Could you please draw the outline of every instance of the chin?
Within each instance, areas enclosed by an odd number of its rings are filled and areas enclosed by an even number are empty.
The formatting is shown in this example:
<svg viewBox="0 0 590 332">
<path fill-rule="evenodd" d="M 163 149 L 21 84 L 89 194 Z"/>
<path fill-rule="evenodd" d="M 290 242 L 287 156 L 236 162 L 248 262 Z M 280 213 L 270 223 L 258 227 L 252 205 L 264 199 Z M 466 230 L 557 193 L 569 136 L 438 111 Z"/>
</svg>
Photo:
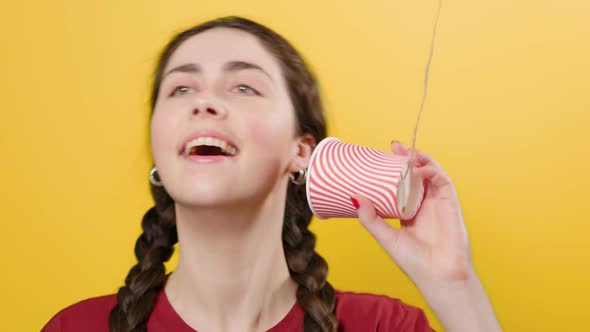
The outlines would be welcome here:
<svg viewBox="0 0 590 332">
<path fill-rule="evenodd" d="M 200 206 L 207 205 L 211 206 L 218 205 L 228 205 L 239 200 L 238 196 L 241 196 L 236 187 L 229 183 L 224 183 L 207 181 L 207 183 L 197 183 L 193 184 L 188 182 L 183 183 L 179 186 L 173 192 L 169 192 L 173 199 L 177 202 L 184 205 Z M 247 194 L 243 192 L 243 196 L 247 199 Z"/>
</svg>

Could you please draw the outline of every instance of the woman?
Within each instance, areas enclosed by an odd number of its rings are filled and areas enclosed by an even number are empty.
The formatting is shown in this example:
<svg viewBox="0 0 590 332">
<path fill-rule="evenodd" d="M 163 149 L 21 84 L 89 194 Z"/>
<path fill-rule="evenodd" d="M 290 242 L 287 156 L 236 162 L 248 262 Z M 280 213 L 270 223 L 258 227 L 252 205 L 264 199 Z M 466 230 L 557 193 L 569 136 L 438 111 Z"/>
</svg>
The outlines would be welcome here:
<svg viewBox="0 0 590 332">
<path fill-rule="evenodd" d="M 131 270 L 117 294 L 88 299 L 62 310 L 49 321 L 44 331 L 416 331 L 431 331 L 422 310 L 384 296 L 335 291 L 326 279 L 327 263 L 314 251 L 315 237 L 308 229 L 312 214 L 308 206 L 301 179 L 314 147 L 327 134 L 317 84 L 298 53 L 286 40 L 264 26 L 242 18 L 228 17 L 207 22 L 179 34 L 165 48 L 156 69 L 153 87 L 150 135 L 155 166 L 150 174 L 155 205 L 143 217 L 143 234 L 138 238 L 135 249 L 138 262 Z M 468 240 L 457 197 L 451 181 L 438 164 L 425 154 L 419 152 L 415 172 L 427 180 L 426 199 L 414 220 L 403 221 L 401 230 L 392 229 L 376 214 L 369 200 L 357 194 L 350 199 L 358 209 L 361 222 L 421 291 L 447 331 L 496 331 L 500 329 L 486 295 L 471 264 Z M 180 251 L 178 265 L 174 272 L 166 275 L 164 264 L 171 256 L 176 241 Z M 394 153 L 408 155 L 408 149 L 395 141 L 392 145 Z"/>
</svg>

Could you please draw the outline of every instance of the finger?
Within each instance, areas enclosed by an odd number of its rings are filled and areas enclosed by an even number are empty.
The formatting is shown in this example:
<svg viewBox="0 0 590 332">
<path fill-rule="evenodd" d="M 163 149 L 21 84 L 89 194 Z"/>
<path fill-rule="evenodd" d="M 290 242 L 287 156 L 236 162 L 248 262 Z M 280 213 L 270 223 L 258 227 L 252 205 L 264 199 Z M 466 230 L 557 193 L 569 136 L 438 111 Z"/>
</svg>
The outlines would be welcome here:
<svg viewBox="0 0 590 332">
<path fill-rule="evenodd" d="M 411 148 L 409 148 L 401 143 L 401 142 L 393 140 L 391 144 L 392 146 L 392 150 L 395 154 L 405 156 L 410 156 L 411 152 Z M 431 162 L 433 162 L 433 159 L 419 150 L 414 150 L 414 155 L 415 163 L 419 165 L 422 165 Z"/>
<path fill-rule="evenodd" d="M 442 170 L 442 168 L 436 160 L 431 156 L 430 155 L 420 151 L 416 151 L 415 157 L 416 159 L 416 164 L 420 167 L 427 165 L 432 165 Z"/>
<path fill-rule="evenodd" d="M 432 163 L 422 166 L 412 168 L 412 173 L 417 176 L 421 177 L 429 182 L 436 188 L 446 187 L 447 186 L 452 187 L 452 181 L 448 175 L 438 166 Z"/>
<path fill-rule="evenodd" d="M 399 236 L 399 230 L 396 229 L 388 225 L 377 213 L 371 201 L 360 195 L 356 194 L 351 197 L 355 205 L 355 199 L 358 205 L 358 209 L 359 219 L 361 223 L 377 241 L 384 249 L 389 252 L 396 242 Z"/>
<path fill-rule="evenodd" d="M 408 155 L 409 153 L 409 149 L 404 145 L 400 142 L 395 140 L 391 142 L 391 146 L 392 150 L 395 154 L 402 155 Z"/>
</svg>

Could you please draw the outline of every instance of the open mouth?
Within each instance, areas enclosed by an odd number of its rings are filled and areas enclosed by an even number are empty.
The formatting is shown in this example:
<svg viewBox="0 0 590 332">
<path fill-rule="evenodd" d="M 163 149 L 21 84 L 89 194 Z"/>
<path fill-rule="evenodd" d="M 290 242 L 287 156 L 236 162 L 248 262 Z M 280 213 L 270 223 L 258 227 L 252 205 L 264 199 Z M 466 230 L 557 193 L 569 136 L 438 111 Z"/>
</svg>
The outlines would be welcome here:
<svg viewBox="0 0 590 332">
<path fill-rule="evenodd" d="M 224 150 L 220 147 L 216 146 L 202 145 L 200 146 L 195 146 L 191 148 L 186 156 L 234 156 L 234 154 L 230 154 L 229 152 Z"/>
<path fill-rule="evenodd" d="M 232 157 L 236 155 L 239 150 L 234 146 L 228 142 L 217 138 L 209 137 L 200 137 L 187 142 L 184 148 L 183 154 L 185 157 L 194 156 L 225 156 Z"/>
</svg>

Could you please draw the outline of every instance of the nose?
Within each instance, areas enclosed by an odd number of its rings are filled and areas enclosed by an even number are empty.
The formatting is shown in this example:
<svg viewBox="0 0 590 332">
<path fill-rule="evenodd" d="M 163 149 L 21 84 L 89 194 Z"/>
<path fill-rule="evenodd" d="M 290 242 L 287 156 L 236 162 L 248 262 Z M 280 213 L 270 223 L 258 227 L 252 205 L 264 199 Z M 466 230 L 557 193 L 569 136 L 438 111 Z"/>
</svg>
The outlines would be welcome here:
<svg viewBox="0 0 590 332">
<path fill-rule="evenodd" d="M 227 112 L 224 106 L 219 103 L 212 102 L 210 99 L 205 99 L 201 97 L 196 99 L 195 100 L 192 112 L 193 115 L 197 116 L 213 116 L 221 118 L 225 118 L 227 116 Z"/>
</svg>

